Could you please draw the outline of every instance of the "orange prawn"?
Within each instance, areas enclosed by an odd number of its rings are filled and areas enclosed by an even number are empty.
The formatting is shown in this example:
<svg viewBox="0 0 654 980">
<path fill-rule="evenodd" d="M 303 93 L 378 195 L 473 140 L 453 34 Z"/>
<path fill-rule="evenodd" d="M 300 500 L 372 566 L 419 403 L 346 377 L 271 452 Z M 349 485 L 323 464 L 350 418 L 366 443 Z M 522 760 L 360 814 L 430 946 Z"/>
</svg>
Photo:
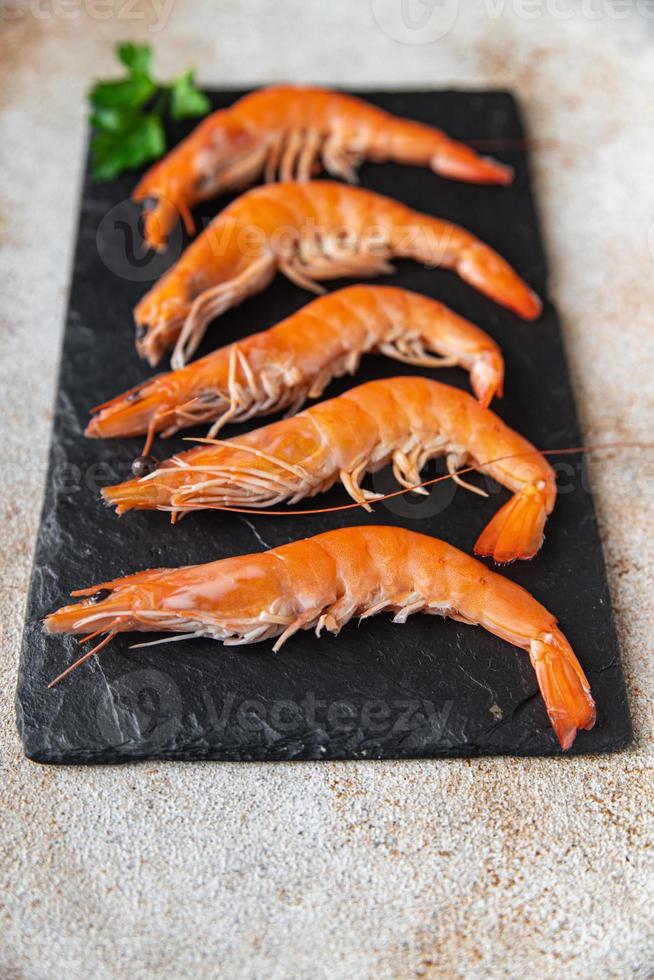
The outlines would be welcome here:
<svg viewBox="0 0 654 980">
<path fill-rule="evenodd" d="M 422 377 L 403 377 L 369 382 L 289 418 L 229 440 L 198 440 L 205 444 L 173 457 L 145 476 L 102 489 L 102 496 L 121 514 L 132 509 L 155 509 L 171 512 L 173 517 L 193 510 L 232 507 L 268 508 L 284 501 L 292 503 L 326 490 L 340 480 L 353 500 L 367 507 L 381 495 L 360 487 L 361 478 L 391 462 L 395 478 L 404 487 L 412 488 L 420 482 L 419 473 L 429 459 L 444 455 L 455 482 L 486 497 L 485 491 L 464 482 L 456 473 L 457 467 L 470 464 L 512 491 L 514 496 L 496 513 L 475 544 L 475 553 L 493 557 L 498 564 L 533 557 L 541 546 L 545 521 L 556 500 L 555 474 L 541 453 L 466 392 Z"/>
<path fill-rule="evenodd" d="M 307 184 L 283 183 L 252 189 L 228 205 L 186 250 L 176 264 L 152 287 L 135 308 L 137 352 L 156 365 L 167 348 L 175 344 L 172 366 L 180 369 L 196 350 L 210 321 L 254 294 L 265 290 L 278 270 L 300 286 L 316 293 L 324 291 L 317 281 L 343 277 L 371 277 L 392 272 L 391 257 L 406 258 L 455 270 L 462 279 L 527 320 L 536 318 L 542 309 L 539 299 L 502 257 L 467 231 L 447 221 L 416 212 L 398 202 L 369 191 L 327 181 L 315 181 Z"/>
<path fill-rule="evenodd" d="M 49 633 L 72 633 L 90 639 L 106 632 L 105 638 L 52 682 L 51 687 L 103 647 L 120 631 L 171 632 L 170 641 L 199 637 L 221 640 L 227 645 L 256 643 L 276 637 L 275 652 L 298 630 L 314 629 L 318 637 L 323 629 L 335 634 L 354 617 L 366 618 L 383 611 L 394 613 L 394 622 L 403 624 L 415 612 L 438 615 L 481 627 L 529 654 L 552 727 L 563 750 L 570 748 L 579 729 L 591 729 L 595 722 L 595 707 L 586 676 L 556 620 L 528 591 L 443 541 L 397 527 L 369 526 L 334 530 L 260 553 L 222 559 L 208 564 L 140 572 L 71 593 L 84 601 L 65 606 L 47 617 L 44 624 Z"/>
<path fill-rule="evenodd" d="M 504 364 L 498 345 L 482 330 L 433 299 L 398 287 L 354 285 L 321 297 L 273 327 L 218 350 L 184 368 L 158 376 L 96 408 L 86 431 L 88 437 L 105 438 L 147 434 L 144 454 L 149 453 L 155 433 L 163 431 L 166 436 L 191 425 L 213 422 L 209 435 L 214 437 L 223 425 L 288 409 L 291 415 L 309 398 L 318 398 L 333 378 L 355 373 L 362 355 L 374 351 L 408 364 L 427 367 L 463 367 L 470 372 L 471 385 L 481 404 L 487 407 L 494 395 L 502 393 Z"/>
<path fill-rule="evenodd" d="M 510 184 L 514 173 L 510 167 L 479 155 L 474 150 L 430 126 L 395 116 L 352 96 L 317 88 L 285 85 L 261 89 L 241 98 L 232 106 L 207 116 L 186 139 L 145 173 L 133 193 L 134 201 L 155 200 L 156 205 L 145 213 L 145 239 L 151 247 L 162 249 L 179 213 L 191 234 L 195 226 L 190 211 L 196 204 L 227 191 L 239 190 L 263 177 L 267 183 L 277 179 L 307 181 L 319 168 L 319 159 L 330 174 L 356 183 L 356 168 L 365 159 L 428 167 L 444 177 L 482 184 Z"/>
</svg>

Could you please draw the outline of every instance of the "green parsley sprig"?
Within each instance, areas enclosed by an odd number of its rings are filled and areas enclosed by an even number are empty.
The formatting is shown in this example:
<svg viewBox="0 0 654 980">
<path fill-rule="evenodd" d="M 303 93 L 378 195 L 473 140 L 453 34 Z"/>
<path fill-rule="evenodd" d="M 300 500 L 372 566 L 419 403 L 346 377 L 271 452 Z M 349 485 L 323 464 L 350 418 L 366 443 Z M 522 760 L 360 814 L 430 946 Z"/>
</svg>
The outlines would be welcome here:
<svg viewBox="0 0 654 980">
<path fill-rule="evenodd" d="M 163 121 L 166 113 L 174 120 L 205 115 L 211 107 L 209 100 L 195 85 L 195 69 L 188 70 L 167 83 L 157 83 L 152 76 L 152 51 L 150 46 L 130 43 L 117 45 L 117 56 L 127 70 L 126 77 L 118 80 L 98 81 L 89 94 L 91 109 L 90 121 L 96 132 L 92 141 L 92 177 L 98 181 L 112 180 L 125 170 L 134 169 L 163 155 L 166 149 L 166 140 Z"/>
</svg>

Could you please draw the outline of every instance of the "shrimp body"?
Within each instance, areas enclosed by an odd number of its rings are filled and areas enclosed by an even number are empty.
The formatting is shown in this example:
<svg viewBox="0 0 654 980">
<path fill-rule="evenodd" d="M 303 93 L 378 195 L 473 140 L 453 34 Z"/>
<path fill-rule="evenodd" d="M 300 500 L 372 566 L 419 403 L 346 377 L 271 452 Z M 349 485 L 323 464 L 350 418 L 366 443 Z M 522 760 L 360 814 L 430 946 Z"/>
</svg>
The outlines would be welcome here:
<svg viewBox="0 0 654 980">
<path fill-rule="evenodd" d="M 179 260 L 152 288 L 135 307 L 137 351 L 155 365 L 169 346 L 176 344 L 171 366 L 181 368 L 197 348 L 210 321 L 250 296 L 266 288 L 278 270 L 300 286 L 314 292 L 323 292 L 317 281 L 343 277 L 371 277 L 394 271 L 388 260 L 395 256 L 455 270 L 462 279 L 524 318 L 533 320 L 542 309 L 538 298 L 502 258 L 468 232 L 452 223 L 414 211 L 398 202 L 369 191 L 327 181 L 304 184 L 290 182 L 255 188 L 233 201 L 184 252 Z"/>
<path fill-rule="evenodd" d="M 418 376 L 368 382 L 336 398 L 318 404 L 292 417 L 229 440 L 206 440 L 206 444 L 173 457 L 147 476 L 103 489 L 102 496 L 121 514 L 131 509 L 159 509 L 177 514 L 199 509 L 233 507 L 269 508 L 283 502 L 293 503 L 326 490 L 340 480 L 354 501 L 365 505 L 381 496 L 360 486 L 363 476 L 391 462 L 397 482 L 410 489 L 420 482 L 420 471 L 429 459 L 445 455 L 451 473 L 459 466 L 473 465 L 515 493 L 509 502 L 496 514 L 477 542 L 476 551 L 500 562 L 533 557 L 541 546 L 545 521 L 554 506 L 556 491 L 554 471 L 534 447 L 466 392 Z"/>
<path fill-rule="evenodd" d="M 206 636 L 230 644 L 251 644 L 276 637 L 275 652 L 299 629 L 327 630 L 335 634 L 354 617 L 365 618 L 383 611 L 394 613 L 394 622 L 403 623 L 415 612 L 444 616 L 482 628 L 529 653 L 553 729 L 563 750 L 571 747 L 578 729 L 592 729 L 596 712 L 586 676 L 554 617 L 524 589 L 441 540 L 396 527 L 370 526 L 338 529 L 261 553 L 222 559 L 209 564 L 141 572 L 72 593 L 85 601 L 60 608 L 44 621 L 48 632 L 87 635 L 133 631 L 164 631 L 188 637 Z"/>
<path fill-rule="evenodd" d="M 470 372 L 471 384 L 481 404 L 487 406 L 496 393 L 501 395 L 504 367 L 500 349 L 486 333 L 433 299 L 397 287 L 355 285 L 321 297 L 273 327 L 218 350 L 180 370 L 163 374 L 97 408 L 85 434 L 101 438 L 148 434 L 144 453 L 148 453 L 155 433 L 163 430 L 167 436 L 189 425 L 214 422 L 209 435 L 214 436 L 227 421 L 242 421 L 288 408 L 296 412 L 307 398 L 318 398 L 332 379 L 356 372 L 362 354 L 377 352 L 405 363 L 428 367 L 461 366 Z"/>
<path fill-rule="evenodd" d="M 158 204 L 146 214 L 146 241 L 153 247 L 161 249 L 180 212 L 190 233 L 194 230 L 190 209 L 199 202 L 258 181 L 291 180 L 308 181 L 321 164 L 330 174 L 355 183 L 357 166 L 365 159 L 429 167 L 441 176 L 482 184 L 509 184 L 513 178 L 512 168 L 480 155 L 431 126 L 394 116 L 357 98 L 326 90 L 299 86 L 276 86 L 259 90 L 238 100 L 232 107 L 218 111 L 205 118 L 188 137 L 145 173 L 132 195 L 137 202 L 154 197 Z"/>
</svg>

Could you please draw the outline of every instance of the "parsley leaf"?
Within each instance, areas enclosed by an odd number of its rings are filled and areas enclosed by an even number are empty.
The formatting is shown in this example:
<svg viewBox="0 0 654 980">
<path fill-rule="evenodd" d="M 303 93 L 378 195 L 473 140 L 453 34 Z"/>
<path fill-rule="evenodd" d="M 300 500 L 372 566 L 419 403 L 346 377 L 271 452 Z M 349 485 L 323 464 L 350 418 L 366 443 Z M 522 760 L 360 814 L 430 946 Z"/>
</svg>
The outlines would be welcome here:
<svg viewBox="0 0 654 980">
<path fill-rule="evenodd" d="M 191 69 L 173 80 L 171 84 L 171 102 L 170 111 L 172 118 L 176 120 L 188 117 L 202 116 L 208 112 L 210 108 L 209 100 L 195 85 L 195 70 Z"/>
<path fill-rule="evenodd" d="M 164 116 L 167 110 L 173 120 L 203 115 L 211 109 L 209 100 L 196 86 L 194 69 L 187 70 L 168 84 L 157 83 L 152 76 L 152 50 L 149 46 L 126 42 L 117 46 L 116 54 L 128 72 L 123 79 L 96 82 L 89 94 L 91 112 L 90 121 L 95 133 L 91 145 L 93 160 L 92 177 L 98 181 L 112 180 L 125 170 L 134 169 L 161 156 L 166 150 Z"/>
<path fill-rule="evenodd" d="M 101 82 L 95 85 L 89 96 L 91 103 L 97 108 L 122 108 L 135 109 L 141 107 L 156 93 L 157 86 L 148 76 L 134 75 L 124 80 L 105 82 Z"/>
<path fill-rule="evenodd" d="M 118 132 L 129 127 L 135 114 L 133 110 L 116 107 L 96 107 L 91 116 L 90 121 L 95 130 L 110 132 Z"/>
<path fill-rule="evenodd" d="M 123 43 L 117 46 L 117 53 L 120 60 L 131 72 L 150 76 L 152 59 L 152 51 L 149 45 L 140 45 L 132 43 Z"/>
<path fill-rule="evenodd" d="M 133 169 L 162 155 L 166 147 L 164 130 L 160 117 L 153 113 L 144 115 L 136 113 L 122 120 L 119 128 L 112 130 L 102 130 L 94 138 L 91 145 L 93 154 L 93 164 L 92 177 L 97 180 L 112 180 L 126 169 Z"/>
</svg>

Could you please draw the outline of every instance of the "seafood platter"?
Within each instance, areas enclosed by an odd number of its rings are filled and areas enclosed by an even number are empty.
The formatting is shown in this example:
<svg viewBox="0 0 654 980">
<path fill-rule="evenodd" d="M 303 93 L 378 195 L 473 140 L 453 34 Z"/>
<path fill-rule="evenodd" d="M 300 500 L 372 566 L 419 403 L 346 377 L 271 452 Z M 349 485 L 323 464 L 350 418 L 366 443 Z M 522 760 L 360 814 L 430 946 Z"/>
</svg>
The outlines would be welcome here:
<svg viewBox="0 0 654 980">
<path fill-rule="evenodd" d="M 615 751 L 630 742 L 631 729 L 593 500 L 557 315 L 547 295 L 547 270 L 531 188 L 526 135 L 516 102 L 504 92 L 342 92 L 288 85 L 210 95 L 213 111 L 198 122 L 173 124 L 169 152 L 148 168 L 102 183 L 84 182 L 46 490 L 28 605 L 17 696 L 18 724 L 28 758 L 47 763 L 104 763 L 146 759 L 266 760 L 568 754 Z"/>
</svg>

